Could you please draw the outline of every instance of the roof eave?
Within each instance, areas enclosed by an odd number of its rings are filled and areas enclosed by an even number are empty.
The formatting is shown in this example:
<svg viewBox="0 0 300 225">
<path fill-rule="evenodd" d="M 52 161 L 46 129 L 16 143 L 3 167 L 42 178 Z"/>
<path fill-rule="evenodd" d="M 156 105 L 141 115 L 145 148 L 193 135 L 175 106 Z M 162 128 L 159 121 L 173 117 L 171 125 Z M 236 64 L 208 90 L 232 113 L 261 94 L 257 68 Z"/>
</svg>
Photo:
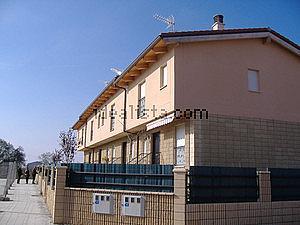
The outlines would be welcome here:
<svg viewBox="0 0 300 225">
<path fill-rule="evenodd" d="M 195 32 L 193 36 L 191 32 L 186 35 L 170 34 L 162 34 L 163 38 L 164 41 L 168 44 L 181 42 L 182 43 L 193 42 L 210 41 L 231 40 L 240 39 L 267 38 L 269 37 L 275 42 L 286 48 L 296 55 L 300 56 L 300 49 L 298 45 L 276 32 L 270 29 L 264 28 L 263 28 L 256 31 L 251 31 L 243 32 L 237 33 L 239 32 L 223 32 L 225 33 L 219 32 L 215 32 L 211 34 L 207 33 L 203 34 L 205 35 L 200 35 Z"/>
<path fill-rule="evenodd" d="M 162 41 L 161 35 L 157 36 L 147 47 L 147 48 L 142 51 L 144 52 L 141 52 L 135 60 L 125 69 L 122 73 L 114 82 L 116 84 L 133 68 L 137 62 L 141 60 L 161 39 Z"/>
</svg>

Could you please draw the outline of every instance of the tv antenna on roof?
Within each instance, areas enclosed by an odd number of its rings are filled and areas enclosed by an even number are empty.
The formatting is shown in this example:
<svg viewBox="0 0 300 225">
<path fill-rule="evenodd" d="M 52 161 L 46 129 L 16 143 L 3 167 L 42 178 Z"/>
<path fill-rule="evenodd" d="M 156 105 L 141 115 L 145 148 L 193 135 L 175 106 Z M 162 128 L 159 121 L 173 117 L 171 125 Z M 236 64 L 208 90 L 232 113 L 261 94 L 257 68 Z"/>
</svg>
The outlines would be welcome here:
<svg viewBox="0 0 300 225">
<path fill-rule="evenodd" d="M 104 86 L 107 86 L 109 82 L 110 81 L 104 80 L 100 80 L 98 81 L 104 84 Z"/>
<path fill-rule="evenodd" d="M 174 32 L 175 30 L 175 19 L 173 15 L 171 15 L 167 18 L 164 17 L 157 14 L 156 13 L 153 17 L 157 20 L 163 22 L 167 24 L 166 30 L 167 29 L 171 28 L 171 31 Z"/>
<path fill-rule="evenodd" d="M 121 75 L 122 73 L 122 71 L 120 69 L 114 68 L 109 69 L 118 75 Z"/>
</svg>

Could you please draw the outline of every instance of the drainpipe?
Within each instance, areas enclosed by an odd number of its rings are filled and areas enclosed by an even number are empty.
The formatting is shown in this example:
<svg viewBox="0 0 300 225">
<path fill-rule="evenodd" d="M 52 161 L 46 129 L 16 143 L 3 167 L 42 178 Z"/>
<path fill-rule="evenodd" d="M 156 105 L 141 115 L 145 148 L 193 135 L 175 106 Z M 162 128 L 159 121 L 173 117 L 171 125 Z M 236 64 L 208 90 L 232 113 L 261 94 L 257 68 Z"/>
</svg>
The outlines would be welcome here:
<svg viewBox="0 0 300 225">
<path fill-rule="evenodd" d="M 126 126 L 127 112 L 127 89 L 125 87 L 119 86 L 115 83 L 114 86 L 120 89 L 123 89 L 124 91 L 124 107 L 123 105 L 124 110 L 123 127 L 123 132 L 129 134 L 136 135 L 136 133 L 133 133 L 126 130 Z M 139 136 L 137 136 L 137 156 L 138 156 L 139 140 Z M 136 160 L 136 164 L 138 164 L 138 158 Z"/>
<path fill-rule="evenodd" d="M 123 106 L 124 110 L 123 127 L 123 132 L 128 133 L 126 134 L 131 134 L 135 135 L 137 133 L 133 133 L 126 130 L 126 126 L 127 112 L 127 89 L 124 87 L 120 86 L 116 84 L 114 84 L 114 86 L 120 89 L 123 89 L 124 91 L 124 102 Z"/>
</svg>

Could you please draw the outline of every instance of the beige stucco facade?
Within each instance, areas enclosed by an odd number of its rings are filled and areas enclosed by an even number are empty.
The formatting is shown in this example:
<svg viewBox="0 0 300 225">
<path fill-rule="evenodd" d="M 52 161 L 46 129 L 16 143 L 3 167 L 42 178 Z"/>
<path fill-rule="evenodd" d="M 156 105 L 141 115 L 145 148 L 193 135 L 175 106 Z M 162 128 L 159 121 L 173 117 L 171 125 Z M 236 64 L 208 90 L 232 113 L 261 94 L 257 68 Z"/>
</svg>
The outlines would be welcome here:
<svg viewBox="0 0 300 225">
<path fill-rule="evenodd" d="M 159 132 L 159 164 L 176 164 L 176 127 L 184 123 L 185 133 L 185 165 L 242 166 L 267 167 L 271 166 L 294 167 L 300 167 L 299 139 L 300 133 L 299 127 L 300 119 L 300 61 L 298 55 L 274 41 L 268 41 L 264 38 L 234 39 L 235 40 L 184 41 L 168 44 L 166 53 L 157 56 L 157 60 L 126 86 L 126 107 L 127 111 L 126 132 L 124 132 L 122 112 L 124 105 L 125 90 L 120 89 L 92 114 L 78 131 L 79 140 L 83 137 L 79 149 L 84 151 L 84 161 L 93 163 L 153 163 L 151 154 L 153 150 L 153 135 Z M 184 118 L 171 120 L 168 124 L 159 125 L 156 129 L 147 130 L 147 124 L 156 120 L 159 116 L 185 109 L 206 109 L 209 115 L 209 119 L 196 120 Z M 145 82 L 145 100 L 146 118 L 137 118 L 137 108 L 139 96 L 139 86 Z M 259 91 L 248 91 L 248 70 L 257 71 Z M 161 68 L 167 64 L 167 85 L 161 89 Z M 111 130 L 111 119 L 108 112 L 114 104 L 116 112 L 114 130 Z M 106 116 L 103 125 L 100 113 L 105 108 Z M 122 148 L 124 141 L 126 144 L 125 161 Z M 91 138 L 91 121 L 93 121 L 93 138 Z M 217 125 L 213 122 L 224 120 L 222 125 Z M 155 114 L 151 109 L 155 106 Z M 237 135 L 242 138 L 235 140 Z M 289 156 L 283 157 L 284 152 Z M 281 142 L 277 140 L 291 140 Z"/>
<path fill-rule="evenodd" d="M 240 116 L 273 119 L 288 121 L 300 121 L 300 94 L 299 90 L 300 78 L 300 57 L 286 49 L 275 43 L 265 43 L 263 39 L 244 39 L 240 40 L 211 41 L 194 43 L 184 43 L 175 48 L 175 107 L 180 109 L 189 108 L 206 108 L 210 113 L 233 116 Z M 260 92 L 249 92 L 247 86 L 247 69 L 257 70 L 259 74 L 259 78 Z"/>
<path fill-rule="evenodd" d="M 129 131 L 143 125 L 161 115 L 171 112 L 174 108 L 174 51 L 171 49 L 168 53 L 159 58 L 157 62 L 152 65 L 139 77 L 132 83 L 128 86 L 126 96 L 127 94 L 127 102 L 126 106 L 127 110 L 127 115 L 126 126 Z M 97 112 L 90 116 L 86 123 L 79 129 L 78 138 L 81 139 L 83 130 L 83 143 L 79 145 L 79 150 L 89 147 L 99 146 L 103 143 L 126 136 L 123 130 L 124 104 L 124 91 L 120 90 L 107 101 L 105 105 L 97 109 Z M 145 90 L 146 98 L 145 102 L 146 114 L 143 118 L 137 118 L 137 114 L 139 93 L 139 85 L 145 81 Z M 167 65 L 168 72 L 167 77 L 167 84 L 164 88 L 160 88 L 160 71 L 162 65 Z M 113 131 L 111 129 L 110 112 L 112 105 L 115 105 L 116 114 L 115 115 L 115 127 Z M 102 117 L 98 122 L 99 116 L 103 111 L 105 115 L 104 123 L 102 123 Z M 91 126 L 93 120 L 93 137 L 91 140 Z M 153 107 L 155 107 L 155 111 L 152 111 Z"/>
</svg>

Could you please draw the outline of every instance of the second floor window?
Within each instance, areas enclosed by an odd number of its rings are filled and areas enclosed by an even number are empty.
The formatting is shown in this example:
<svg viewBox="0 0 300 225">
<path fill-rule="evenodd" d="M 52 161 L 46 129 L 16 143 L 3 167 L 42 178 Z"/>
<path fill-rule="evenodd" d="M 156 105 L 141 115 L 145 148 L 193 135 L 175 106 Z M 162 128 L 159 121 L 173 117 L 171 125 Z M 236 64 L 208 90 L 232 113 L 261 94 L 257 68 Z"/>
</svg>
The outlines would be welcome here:
<svg viewBox="0 0 300 225">
<path fill-rule="evenodd" d="M 160 88 L 165 88 L 163 87 L 167 86 L 167 75 L 168 77 L 167 72 L 167 65 L 163 66 L 161 68 L 160 75 L 161 73 L 160 78 Z"/>
<path fill-rule="evenodd" d="M 84 137 L 84 129 L 82 129 L 81 132 L 81 145 L 83 145 Z"/>
<path fill-rule="evenodd" d="M 115 105 L 114 103 L 111 107 L 111 110 L 110 114 L 111 120 L 110 129 L 112 132 L 115 128 Z"/>
<path fill-rule="evenodd" d="M 105 112 L 102 112 L 101 117 L 101 126 L 104 126 L 105 116 Z"/>
<path fill-rule="evenodd" d="M 101 118 L 101 113 L 99 113 L 98 116 L 98 122 L 97 120 L 98 124 L 98 130 L 100 128 Z"/>
<path fill-rule="evenodd" d="M 90 134 L 90 141 L 94 140 L 93 139 L 93 129 L 94 123 L 95 122 L 91 121 Z"/>
<path fill-rule="evenodd" d="M 248 90 L 254 92 L 258 92 L 260 91 L 259 82 L 259 72 L 256 70 L 250 70 L 249 68 L 248 73 Z"/>
<path fill-rule="evenodd" d="M 143 83 L 139 85 L 139 92 L 138 107 L 138 118 L 143 117 L 145 114 L 145 82 L 143 82 Z"/>
</svg>

